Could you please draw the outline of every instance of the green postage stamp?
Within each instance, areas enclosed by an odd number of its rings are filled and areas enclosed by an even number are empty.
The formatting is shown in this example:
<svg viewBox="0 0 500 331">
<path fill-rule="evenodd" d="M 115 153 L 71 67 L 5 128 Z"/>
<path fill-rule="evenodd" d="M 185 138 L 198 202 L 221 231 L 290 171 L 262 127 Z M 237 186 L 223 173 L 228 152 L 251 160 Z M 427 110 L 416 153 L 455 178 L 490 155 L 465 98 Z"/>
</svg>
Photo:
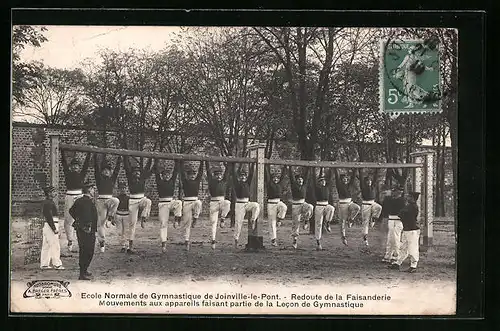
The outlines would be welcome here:
<svg viewBox="0 0 500 331">
<path fill-rule="evenodd" d="M 380 47 L 379 87 L 380 91 L 380 112 L 392 115 L 423 113 L 438 113 L 442 111 L 441 104 L 441 88 L 439 52 L 439 43 L 432 39 L 422 40 L 387 39 L 381 40 Z"/>
</svg>

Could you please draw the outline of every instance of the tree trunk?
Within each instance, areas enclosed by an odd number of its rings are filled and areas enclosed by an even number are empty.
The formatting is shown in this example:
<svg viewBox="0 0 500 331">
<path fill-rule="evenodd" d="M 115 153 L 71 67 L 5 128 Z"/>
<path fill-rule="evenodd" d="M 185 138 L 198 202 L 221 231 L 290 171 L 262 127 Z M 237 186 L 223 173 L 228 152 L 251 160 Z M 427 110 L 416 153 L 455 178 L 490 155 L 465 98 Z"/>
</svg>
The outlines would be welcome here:
<svg viewBox="0 0 500 331">
<path fill-rule="evenodd" d="M 456 216 L 457 208 L 457 171 L 458 152 L 457 129 L 457 114 L 456 103 L 452 102 L 448 110 L 447 115 L 450 131 L 451 148 L 452 156 L 453 184 L 453 212 Z M 451 84 L 450 84 L 453 91 L 457 92 L 457 54 L 456 50 L 457 44 L 457 36 L 455 31 L 451 31 L 452 38 L 451 47 L 452 51 L 451 66 L 451 71 L 450 76 Z"/>
<path fill-rule="evenodd" d="M 442 131 L 439 125 L 436 129 L 437 133 L 436 156 L 436 171 L 435 194 L 435 216 L 440 218 L 441 214 L 441 207 L 443 204 L 443 193 L 441 190 L 442 187 L 441 182 L 441 170 L 442 172 L 441 163 L 442 154 L 441 152 L 442 134 L 441 136 Z"/>
</svg>

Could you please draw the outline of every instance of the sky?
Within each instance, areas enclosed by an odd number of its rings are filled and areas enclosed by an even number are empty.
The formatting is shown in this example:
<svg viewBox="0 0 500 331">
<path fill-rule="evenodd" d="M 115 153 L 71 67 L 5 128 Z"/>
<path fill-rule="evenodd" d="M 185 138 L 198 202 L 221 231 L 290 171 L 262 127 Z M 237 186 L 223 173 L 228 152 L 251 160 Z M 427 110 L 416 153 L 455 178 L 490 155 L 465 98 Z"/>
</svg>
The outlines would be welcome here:
<svg viewBox="0 0 500 331">
<path fill-rule="evenodd" d="M 45 65 L 58 68 L 75 68 L 84 60 L 88 58 L 95 58 L 98 50 L 104 48 L 110 48 L 116 50 L 125 50 L 132 48 L 158 50 L 162 49 L 166 43 L 169 43 L 174 33 L 180 31 L 180 27 L 156 26 L 44 26 L 48 29 L 43 34 L 49 40 L 41 44 L 41 47 L 26 47 L 21 54 L 21 59 L 26 62 L 35 60 L 43 62 Z"/>
</svg>

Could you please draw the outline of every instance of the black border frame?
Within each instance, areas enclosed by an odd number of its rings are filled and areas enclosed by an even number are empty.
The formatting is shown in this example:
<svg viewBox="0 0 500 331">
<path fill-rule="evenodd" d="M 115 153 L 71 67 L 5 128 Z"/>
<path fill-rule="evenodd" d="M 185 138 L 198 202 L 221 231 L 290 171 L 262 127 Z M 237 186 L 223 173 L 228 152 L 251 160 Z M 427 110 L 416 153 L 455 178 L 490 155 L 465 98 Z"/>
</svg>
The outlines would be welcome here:
<svg viewBox="0 0 500 331">
<path fill-rule="evenodd" d="M 432 317 L 424 316 L 398 317 L 412 320 L 412 328 L 421 329 L 423 318 L 434 320 L 455 320 L 463 318 L 481 319 L 485 315 L 485 294 L 484 283 L 485 262 L 484 247 L 480 244 L 485 242 L 485 215 L 484 211 L 485 167 L 484 163 L 485 153 L 484 133 L 485 114 L 485 12 L 427 11 L 327 11 L 319 10 L 295 11 L 219 10 L 138 10 L 122 10 L 84 9 L 80 10 L 12 10 L 11 17 L 11 24 L 66 25 L 217 25 L 223 26 L 236 25 L 294 25 L 386 27 L 412 26 L 425 27 L 449 27 L 459 29 L 459 85 L 458 144 L 459 148 L 458 165 L 458 206 L 457 287 L 457 317 Z M 361 321 L 373 318 L 386 320 L 394 318 L 386 316 L 351 316 L 339 315 L 317 318 L 334 320 L 349 318 Z M 268 316 L 250 316 L 254 318 L 286 318 L 296 326 L 301 327 L 297 318 L 309 319 L 317 316 L 301 316 L 297 317 L 270 315 Z M 118 326 L 123 320 L 116 319 L 116 315 L 108 315 L 108 321 Z M 250 327 L 248 315 L 239 315 L 243 322 Z M 79 315 L 78 319 L 83 321 L 84 317 L 100 315 Z M 143 315 L 142 317 L 166 317 L 155 315 Z M 9 251 L 9 244 L 6 240 L 6 255 Z M 176 321 L 180 316 L 167 316 Z M 134 315 L 119 315 L 130 318 Z M 10 313 L 13 318 L 20 315 Z M 42 314 L 28 314 L 33 317 Z M 228 314 L 227 318 L 237 318 Z M 146 321 L 141 318 L 141 324 Z"/>
</svg>

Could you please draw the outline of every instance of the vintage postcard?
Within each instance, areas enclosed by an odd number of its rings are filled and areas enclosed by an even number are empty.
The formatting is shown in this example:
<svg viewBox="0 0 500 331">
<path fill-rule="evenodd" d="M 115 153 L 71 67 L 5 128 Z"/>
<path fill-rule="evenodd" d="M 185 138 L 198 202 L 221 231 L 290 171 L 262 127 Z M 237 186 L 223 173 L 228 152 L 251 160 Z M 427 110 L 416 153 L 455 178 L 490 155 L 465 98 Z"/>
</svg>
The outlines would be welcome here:
<svg viewBox="0 0 500 331">
<path fill-rule="evenodd" d="M 273 27 L 14 25 L 12 29 L 11 188 L 10 257 L 10 311 L 16 313 L 343 315 L 455 315 L 457 294 L 456 253 L 456 161 L 457 128 L 458 30 L 443 28 Z"/>
</svg>

